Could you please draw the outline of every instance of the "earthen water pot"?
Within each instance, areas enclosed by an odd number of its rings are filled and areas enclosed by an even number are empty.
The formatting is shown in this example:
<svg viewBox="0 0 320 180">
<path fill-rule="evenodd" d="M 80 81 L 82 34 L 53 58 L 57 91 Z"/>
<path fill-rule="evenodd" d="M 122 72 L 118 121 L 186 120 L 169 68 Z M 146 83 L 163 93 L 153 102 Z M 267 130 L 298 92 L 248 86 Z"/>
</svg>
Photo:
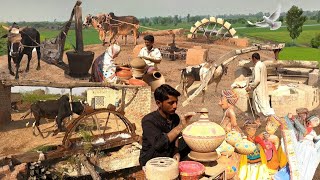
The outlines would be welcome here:
<svg viewBox="0 0 320 180">
<path fill-rule="evenodd" d="M 142 59 L 138 57 L 133 59 L 130 61 L 130 66 L 133 68 L 139 69 L 143 69 L 147 66 L 146 62 Z"/>
<path fill-rule="evenodd" d="M 165 79 L 163 75 L 158 71 L 154 71 L 151 73 L 147 73 L 143 76 L 143 80 L 150 86 L 151 86 L 151 91 L 153 91 L 154 92 L 156 88 L 157 88 L 163 84 L 165 84 Z"/>
<path fill-rule="evenodd" d="M 126 83 L 130 85 L 143 86 L 147 86 L 147 84 L 142 80 L 136 79 L 130 78 L 132 79 L 129 79 Z"/>
<path fill-rule="evenodd" d="M 122 67 L 121 66 L 117 72 L 116 71 L 116 76 L 121 79 L 126 80 L 130 79 L 132 77 L 132 73 L 130 69 L 131 68 Z"/>
<path fill-rule="evenodd" d="M 216 148 L 220 146 L 224 140 L 226 135 L 224 129 L 219 125 L 209 120 L 208 115 L 208 110 L 204 108 L 203 108 L 200 113 L 201 113 L 200 118 L 199 120 L 189 125 L 183 130 L 182 134 L 184 139 L 187 144 L 193 151 L 203 153 L 213 152 Z"/>
</svg>

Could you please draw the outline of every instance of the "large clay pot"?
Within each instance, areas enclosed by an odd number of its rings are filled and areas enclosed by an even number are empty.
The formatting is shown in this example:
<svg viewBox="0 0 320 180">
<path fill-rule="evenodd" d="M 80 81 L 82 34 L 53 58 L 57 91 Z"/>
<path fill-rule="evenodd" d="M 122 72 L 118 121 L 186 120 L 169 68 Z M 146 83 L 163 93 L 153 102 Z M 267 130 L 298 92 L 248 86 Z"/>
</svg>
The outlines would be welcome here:
<svg viewBox="0 0 320 180">
<path fill-rule="evenodd" d="M 131 68 L 120 67 L 118 71 L 116 72 L 116 76 L 120 79 L 127 80 L 131 78 L 132 77 L 132 73 L 130 69 Z"/>
<path fill-rule="evenodd" d="M 145 74 L 143 77 L 143 79 L 150 87 L 151 85 L 151 91 L 156 91 L 154 90 L 163 84 L 165 84 L 165 79 L 163 75 L 158 71 L 153 71 L 155 72 Z"/>
<path fill-rule="evenodd" d="M 130 61 L 130 64 L 132 68 L 140 69 L 144 69 L 147 65 L 144 60 L 138 57 L 133 59 Z"/>
<path fill-rule="evenodd" d="M 189 125 L 183 130 L 182 134 L 184 139 L 187 144 L 193 151 L 203 153 L 213 152 L 215 149 L 221 145 L 225 138 L 225 132 L 223 128 L 219 125 L 218 124 L 211 121 L 209 121 L 208 114 L 208 110 L 204 108 L 203 108 L 200 113 L 201 113 L 200 118 L 198 121 L 193 123 Z"/>
<path fill-rule="evenodd" d="M 145 71 L 144 67 L 143 69 L 132 68 L 132 73 L 134 78 L 139 78 L 140 79 L 144 76 L 145 72 Z"/>
<path fill-rule="evenodd" d="M 69 69 L 69 75 L 73 77 L 83 77 L 88 75 L 88 72 L 91 66 L 92 62 L 94 58 L 94 52 L 90 51 L 77 52 L 75 51 L 67 51 L 66 54 L 68 59 Z"/>
</svg>

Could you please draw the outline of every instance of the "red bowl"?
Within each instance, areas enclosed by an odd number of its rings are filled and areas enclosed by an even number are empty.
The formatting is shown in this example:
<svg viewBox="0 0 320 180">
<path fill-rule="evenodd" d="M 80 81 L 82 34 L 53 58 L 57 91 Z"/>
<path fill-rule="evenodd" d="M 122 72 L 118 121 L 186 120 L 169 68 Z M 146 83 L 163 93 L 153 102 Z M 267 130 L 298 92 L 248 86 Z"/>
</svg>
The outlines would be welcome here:
<svg viewBox="0 0 320 180">
<path fill-rule="evenodd" d="M 192 161 L 182 161 L 180 162 L 179 163 L 179 171 L 181 176 L 185 178 L 190 177 L 197 177 L 201 175 L 205 172 L 205 166 L 202 164 L 198 162 Z"/>
<path fill-rule="evenodd" d="M 136 79 L 130 78 L 132 79 L 129 79 L 127 83 L 130 85 L 144 86 L 148 86 L 147 85 L 143 80 Z"/>
</svg>

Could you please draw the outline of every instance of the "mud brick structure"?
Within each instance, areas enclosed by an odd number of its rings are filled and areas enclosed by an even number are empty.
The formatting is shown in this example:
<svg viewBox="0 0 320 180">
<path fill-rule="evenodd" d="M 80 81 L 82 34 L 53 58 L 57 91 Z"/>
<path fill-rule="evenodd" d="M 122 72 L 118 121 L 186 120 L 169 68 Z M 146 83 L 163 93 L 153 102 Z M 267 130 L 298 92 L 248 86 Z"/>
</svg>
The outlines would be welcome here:
<svg viewBox="0 0 320 180">
<path fill-rule="evenodd" d="M 206 49 L 202 49 L 201 46 L 195 46 L 192 48 L 188 49 L 186 59 L 186 65 L 198 65 L 205 62 L 207 58 L 208 52 L 208 50 Z"/>
<path fill-rule="evenodd" d="M 3 86 L 1 83 L 0 86 L 0 124 L 2 125 L 7 123 L 11 121 L 11 87 L 9 86 Z"/>
<path fill-rule="evenodd" d="M 127 119 L 133 123 L 136 123 L 137 130 L 136 131 L 137 134 L 141 135 L 142 130 L 140 125 L 142 117 L 147 114 L 151 111 L 151 87 L 142 87 L 137 90 L 137 93 L 135 89 L 126 89 L 126 96 L 125 103 L 128 104 L 132 99 L 132 101 L 125 109 L 125 115 Z M 121 99 L 122 91 L 120 90 L 115 90 L 107 87 L 105 88 L 96 88 L 87 90 L 87 100 L 90 106 L 96 109 L 102 108 L 106 108 L 110 104 L 117 106 L 121 105 L 119 101 Z"/>
</svg>

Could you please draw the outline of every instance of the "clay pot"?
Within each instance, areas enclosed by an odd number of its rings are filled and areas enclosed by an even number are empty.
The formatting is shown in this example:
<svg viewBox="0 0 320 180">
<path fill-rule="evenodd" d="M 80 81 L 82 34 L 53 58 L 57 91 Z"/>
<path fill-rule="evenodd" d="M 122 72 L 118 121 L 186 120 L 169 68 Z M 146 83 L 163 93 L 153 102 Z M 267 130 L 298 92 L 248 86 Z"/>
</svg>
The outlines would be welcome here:
<svg viewBox="0 0 320 180">
<path fill-rule="evenodd" d="M 246 136 L 244 136 L 242 140 L 243 141 L 240 141 L 235 144 L 235 148 L 236 150 L 239 154 L 248 155 L 252 153 L 253 153 L 256 148 L 256 145 L 253 143 L 249 141 L 248 141 Z"/>
<path fill-rule="evenodd" d="M 126 80 L 130 79 L 132 77 L 132 73 L 130 69 L 131 68 L 120 67 L 120 70 L 116 72 L 116 76 L 121 79 Z"/>
<path fill-rule="evenodd" d="M 135 79 L 132 78 L 128 80 L 127 83 L 127 84 L 131 85 L 142 86 L 147 86 L 147 85 L 143 80 Z"/>
<path fill-rule="evenodd" d="M 151 91 L 153 91 L 154 92 L 156 88 L 157 88 L 163 84 L 165 84 L 165 79 L 163 75 L 158 71 L 153 71 L 155 72 L 145 74 L 143 77 L 143 79 L 150 87 L 151 85 Z"/>
<path fill-rule="evenodd" d="M 132 68 L 132 71 L 133 77 L 138 78 L 139 78 L 139 79 L 143 77 L 145 73 L 145 69 L 144 68 L 142 69 Z"/>
<path fill-rule="evenodd" d="M 133 68 L 140 69 L 144 69 L 147 65 L 144 60 L 138 57 L 133 59 L 130 61 L 130 66 Z"/>
<path fill-rule="evenodd" d="M 235 149 L 232 145 L 228 144 L 226 141 L 222 141 L 224 142 L 215 150 L 218 152 L 222 155 L 227 156 L 231 156 Z"/>
<path fill-rule="evenodd" d="M 225 138 L 225 132 L 223 128 L 219 125 L 218 124 L 211 121 L 209 121 L 208 114 L 208 110 L 204 108 L 201 111 L 200 119 L 196 122 L 193 123 L 189 125 L 183 130 L 182 134 L 184 139 L 187 144 L 192 150 L 197 152 L 204 153 L 212 152 L 218 147 L 219 147 L 224 140 Z"/>
<path fill-rule="evenodd" d="M 235 146 L 236 143 L 241 141 L 242 140 L 242 136 L 241 135 L 238 131 L 233 130 L 229 132 L 226 137 L 226 142 L 233 146 Z"/>
</svg>

